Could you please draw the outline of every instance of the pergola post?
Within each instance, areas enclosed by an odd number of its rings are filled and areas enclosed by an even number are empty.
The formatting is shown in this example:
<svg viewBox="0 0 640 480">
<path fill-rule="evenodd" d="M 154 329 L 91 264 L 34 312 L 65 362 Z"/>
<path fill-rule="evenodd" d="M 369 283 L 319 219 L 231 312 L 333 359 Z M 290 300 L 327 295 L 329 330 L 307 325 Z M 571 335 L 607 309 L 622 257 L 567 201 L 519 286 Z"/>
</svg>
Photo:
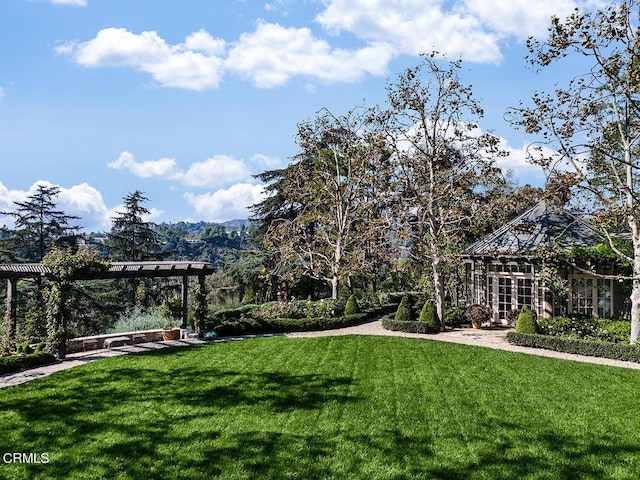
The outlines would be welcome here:
<svg viewBox="0 0 640 480">
<path fill-rule="evenodd" d="M 6 311 L 9 317 L 9 332 L 8 337 L 12 342 L 15 338 L 17 327 L 17 294 L 18 296 L 17 286 L 18 280 L 15 278 L 11 278 L 7 280 L 7 284 Z"/>
<path fill-rule="evenodd" d="M 196 330 L 198 337 L 202 338 L 204 337 L 206 309 L 206 295 L 205 274 L 200 274 L 198 277 L 199 287 L 197 296 L 196 321 Z"/>
<path fill-rule="evenodd" d="M 181 303 L 181 323 L 180 328 L 184 329 L 187 328 L 188 312 L 188 283 L 189 277 L 186 275 L 182 277 Z"/>
</svg>

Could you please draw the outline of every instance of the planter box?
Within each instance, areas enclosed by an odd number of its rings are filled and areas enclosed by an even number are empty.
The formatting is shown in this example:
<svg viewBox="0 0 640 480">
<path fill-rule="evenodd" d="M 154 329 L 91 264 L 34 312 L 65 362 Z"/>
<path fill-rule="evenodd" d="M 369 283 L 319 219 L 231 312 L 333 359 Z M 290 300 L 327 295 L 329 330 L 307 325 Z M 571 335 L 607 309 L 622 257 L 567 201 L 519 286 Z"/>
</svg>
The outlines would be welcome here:
<svg viewBox="0 0 640 480">
<path fill-rule="evenodd" d="M 178 340 L 180 337 L 180 329 L 178 328 L 175 328 L 171 329 L 163 329 L 162 332 L 163 340 L 167 341 L 172 340 Z"/>
</svg>

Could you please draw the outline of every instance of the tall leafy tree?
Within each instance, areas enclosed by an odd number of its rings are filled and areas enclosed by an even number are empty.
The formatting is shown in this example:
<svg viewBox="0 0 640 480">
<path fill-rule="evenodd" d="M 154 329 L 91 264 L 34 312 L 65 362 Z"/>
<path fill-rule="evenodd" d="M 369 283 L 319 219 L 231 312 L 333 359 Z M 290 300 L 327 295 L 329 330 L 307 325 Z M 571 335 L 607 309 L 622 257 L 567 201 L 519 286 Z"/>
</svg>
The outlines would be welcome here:
<svg viewBox="0 0 640 480">
<path fill-rule="evenodd" d="M 396 80 L 388 85 L 389 109 L 382 114 L 382 123 L 389 145 L 394 149 L 395 173 L 394 178 L 397 196 L 397 219 L 412 245 L 415 258 L 424 263 L 430 273 L 438 316 L 444 326 L 446 267 L 452 262 L 473 229 L 475 220 L 482 217 L 482 210 L 488 205 L 487 196 L 493 184 L 502 180 L 500 170 L 495 167 L 495 158 L 504 154 L 499 148 L 499 139 L 492 134 L 480 132 L 477 122 L 484 115 L 481 105 L 473 96 L 471 87 L 462 83 L 458 77 L 461 62 L 438 62 L 435 54 L 424 56 L 420 64 L 403 72 Z"/>
<path fill-rule="evenodd" d="M 575 76 L 564 85 L 557 85 L 552 93 L 534 92 L 531 106 L 521 105 L 510 110 L 512 123 L 537 136 L 540 140 L 530 151 L 530 159 L 544 167 L 559 190 L 577 192 L 586 201 L 584 205 L 601 228 L 618 257 L 633 266 L 631 301 L 631 343 L 636 343 L 640 334 L 640 80 L 639 4 L 634 0 L 624 0 L 591 13 L 578 10 L 565 19 L 552 17 L 548 38 L 540 41 L 533 39 L 528 40 L 528 62 L 539 71 L 557 63 L 570 62 Z M 633 252 L 628 254 L 619 249 L 614 235 L 621 228 L 631 236 Z M 576 72 L 576 65 L 584 65 L 583 71 Z"/>
<path fill-rule="evenodd" d="M 120 261 L 141 261 L 154 259 L 158 257 L 161 246 L 160 241 L 155 229 L 155 224 L 147 220 L 151 212 L 144 206 L 149 200 L 142 191 L 137 190 L 126 195 L 123 200 L 123 210 L 117 213 L 112 220 L 112 228 L 108 236 L 108 244 L 111 258 Z"/>
<path fill-rule="evenodd" d="M 323 108 L 314 119 L 298 125 L 297 141 L 300 150 L 284 174 L 276 173 L 273 178 L 277 181 L 277 196 L 263 203 L 264 219 L 269 221 L 265 238 L 269 248 L 274 251 L 281 267 L 296 267 L 290 272 L 299 272 L 309 277 L 326 282 L 330 285 L 333 299 L 338 297 L 339 283 L 350 278 L 353 274 L 363 272 L 370 259 L 366 251 L 388 243 L 381 241 L 384 223 L 380 211 L 385 199 L 379 185 L 386 185 L 388 154 L 378 132 L 370 127 L 367 112 L 357 108 L 342 116 L 337 116 Z"/>
<path fill-rule="evenodd" d="M 2 242 L 3 250 L 10 261 L 25 262 L 40 262 L 54 245 L 62 248 L 75 247 L 79 237 L 77 233 L 80 227 L 71 224 L 80 217 L 66 214 L 63 210 L 58 208 L 57 198 L 60 192 L 60 188 L 55 186 L 39 184 L 35 192 L 27 197 L 26 201 L 14 202 L 15 207 L 13 211 L 2 212 L 2 214 L 13 218 L 13 228 L 2 227 L 3 237 Z"/>
</svg>

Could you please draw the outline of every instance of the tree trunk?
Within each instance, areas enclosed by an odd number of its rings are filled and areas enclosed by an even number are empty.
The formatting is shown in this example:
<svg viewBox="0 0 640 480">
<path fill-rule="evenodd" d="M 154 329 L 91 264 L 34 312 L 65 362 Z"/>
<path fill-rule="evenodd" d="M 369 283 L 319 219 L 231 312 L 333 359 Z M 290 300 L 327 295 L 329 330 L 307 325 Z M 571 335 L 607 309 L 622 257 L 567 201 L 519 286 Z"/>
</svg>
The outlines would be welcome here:
<svg viewBox="0 0 640 480">
<path fill-rule="evenodd" d="M 436 309 L 439 320 L 440 318 L 441 328 L 446 331 L 445 314 L 444 308 L 445 298 L 445 289 L 444 287 L 445 283 L 444 274 L 442 270 L 442 262 L 438 255 L 434 253 L 433 262 L 433 278 L 435 302 Z"/>
<path fill-rule="evenodd" d="M 632 291 L 630 296 L 631 304 L 631 328 L 630 343 L 635 344 L 640 336 L 640 232 L 638 232 L 638 227 L 634 221 L 630 221 L 631 227 L 634 253 Z"/>
<path fill-rule="evenodd" d="M 338 299 L 338 279 L 337 275 L 334 275 L 331 280 L 332 290 L 332 299 Z"/>
</svg>

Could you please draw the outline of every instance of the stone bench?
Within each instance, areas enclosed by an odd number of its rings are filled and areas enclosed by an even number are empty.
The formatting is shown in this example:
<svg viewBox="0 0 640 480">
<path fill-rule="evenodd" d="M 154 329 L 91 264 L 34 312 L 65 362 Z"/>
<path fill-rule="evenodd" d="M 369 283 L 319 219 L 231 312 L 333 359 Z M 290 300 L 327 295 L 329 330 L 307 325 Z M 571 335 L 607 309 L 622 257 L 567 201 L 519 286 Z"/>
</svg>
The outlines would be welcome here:
<svg viewBox="0 0 640 480">
<path fill-rule="evenodd" d="M 104 347 L 109 350 L 112 346 L 116 346 L 133 345 L 133 341 L 130 337 L 122 336 L 117 337 L 111 337 L 104 340 Z"/>
<path fill-rule="evenodd" d="M 133 334 L 131 337 L 133 343 L 135 344 L 140 343 L 144 343 L 148 341 L 147 338 L 148 337 L 144 334 Z"/>
<path fill-rule="evenodd" d="M 82 340 L 82 346 L 84 351 L 97 349 L 99 346 L 99 340 L 96 338 L 86 338 Z"/>
</svg>

